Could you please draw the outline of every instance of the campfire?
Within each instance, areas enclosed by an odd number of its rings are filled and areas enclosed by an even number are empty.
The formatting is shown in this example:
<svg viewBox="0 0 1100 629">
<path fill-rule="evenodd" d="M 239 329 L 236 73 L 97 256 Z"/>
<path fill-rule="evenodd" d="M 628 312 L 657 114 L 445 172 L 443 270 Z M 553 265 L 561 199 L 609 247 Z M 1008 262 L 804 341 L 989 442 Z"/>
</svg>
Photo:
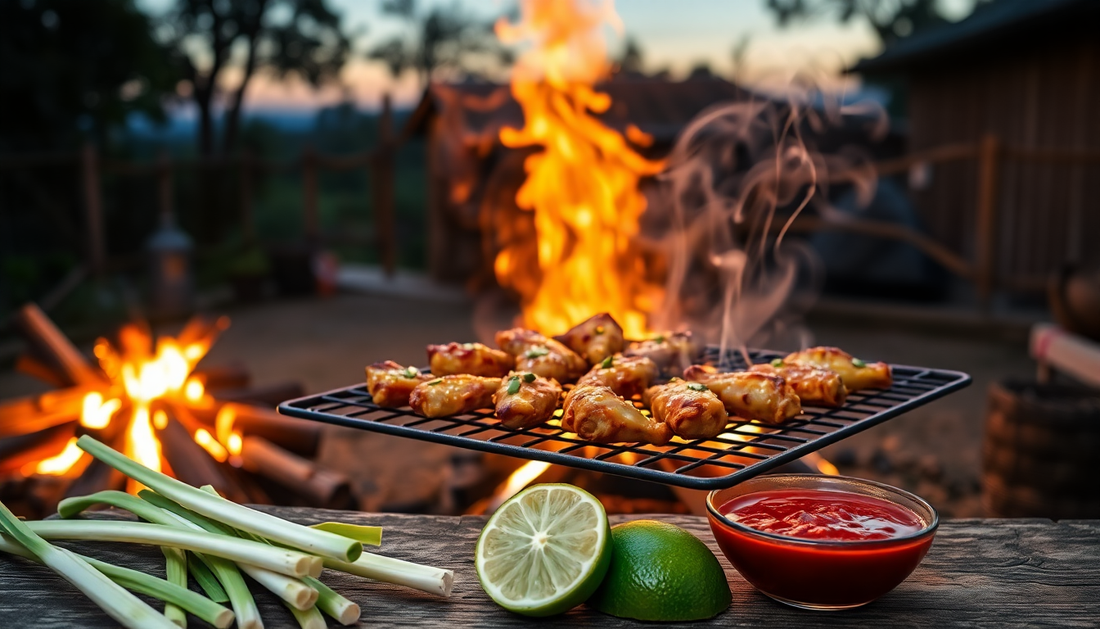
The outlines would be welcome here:
<svg viewBox="0 0 1100 629">
<path fill-rule="evenodd" d="M 523 129 L 503 128 L 499 136 L 504 147 L 537 147 L 541 150 L 525 158 L 527 178 L 516 197 L 518 208 L 532 213 L 535 238 L 519 238 L 505 245 L 496 256 L 494 268 L 499 283 L 520 293 L 525 325 L 547 334 L 559 334 L 595 312 L 608 312 L 620 323 L 629 338 L 643 338 L 647 331 L 647 315 L 660 299 L 661 287 L 651 281 L 645 257 L 635 238 L 647 200 L 637 187 L 641 178 L 659 174 L 665 163 L 642 158 L 630 145 L 646 147 L 652 139 L 633 126 L 625 136 L 603 124 L 595 115 L 607 111 L 612 104 L 609 95 L 596 91 L 595 84 L 609 76 L 611 70 L 600 29 L 609 24 L 621 30 L 621 22 L 610 3 L 562 2 L 554 0 L 532 0 L 523 4 L 521 21 L 515 24 L 502 20 L 495 25 L 498 37 L 505 43 L 531 42 L 531 47 L 521 54 L 514 67 L 510 90 L 525 114 Z M 527 235 L 531 230 L 517 230 L 516 234 Z"/>
<path fill-rule="evenodd" d="M 249 374 L 238 367 L 199 369 L 198 365 L 229 322 L 227 317 L 191 319 L 176 336 L 156 336 L 144 325 L 129 323 L 120 329 L 116 342 L 98 338 L 93 351 L 98 364 L 91 363 L 35 305 L 25 306 L 16 318 L 30 349 L 19 359 L 18 368 L 62 388 L 44 394 L 0 403 L 0 438 L 5 450 L 0 473 L 10 475 L 4 491 L 10 495 L 15 485 L 36 498 L 28 501 L 47 511 L 63 496 L 110 488 L 123 488 L 122 477 L 100 468 L 75 445 L 80 434 L 91 434 L 146 466 L 194 485 L 210 484 L 233 499 L 271 503 L 271 492 L 289 496 L 279 501 L 331 506 L 348 506 L 350 498 L 347 478 L 316 466 L 312 459 L 320 439 L 317 425 L 283 417 L 270 410 L 277 402 L 300 393 L 299 385 L 282 385 L 260 389 L 248 389 Z M 125 486 L 132 494 L 141 488 L 129 480 Z"/>
</svg>

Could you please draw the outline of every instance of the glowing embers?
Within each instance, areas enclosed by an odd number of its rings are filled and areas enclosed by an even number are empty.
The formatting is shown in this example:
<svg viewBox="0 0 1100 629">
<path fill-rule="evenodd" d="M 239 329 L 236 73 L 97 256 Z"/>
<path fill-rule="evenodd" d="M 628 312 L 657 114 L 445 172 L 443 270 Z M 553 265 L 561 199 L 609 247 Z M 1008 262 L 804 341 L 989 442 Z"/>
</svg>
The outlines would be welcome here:
<svg viewBox="0 0 1100 629">
<path fill-rule="evenodd" d="M 606 24 L 622 29 L 611 2 L 591 2 L 583 0 L 526 0 L 519 23 L 497 22 L 496 31 L 503 43 L 529 43 L 515 64 L 511 92 L 523 109 L 526 123 L 522 129 L 503 128 L 499 136 L 503 145 L 514 148 L 537 146 L 543 149 L 525 159 L 527 178 L 515 198 L 520 209 L 534 211 L 535 242 L 525 239 L 506 244 L 496 257 L 494 268 L 499 283 L 520 293 L 525 324 L 546 334 L 558 334 L 595 312 L 609 312 L 623 327 L 628 338 L 644 338 L 647 315 L 661 299 L 661 288 L 648 280 L 646 261 L 635 240 L 647 201 L 638 188 L 640 178 L 660 173 L 665 163 L 645 159 L 632 149 L 621 133 L 606 126 L 594 115 L 607 111 L 612 100 L 592 86 L 608 76 L 610 68 L 601 31 Z M 650 137 L 633 128 L 628 134 L 635 145 L 647 145 Z"/>
</svg>

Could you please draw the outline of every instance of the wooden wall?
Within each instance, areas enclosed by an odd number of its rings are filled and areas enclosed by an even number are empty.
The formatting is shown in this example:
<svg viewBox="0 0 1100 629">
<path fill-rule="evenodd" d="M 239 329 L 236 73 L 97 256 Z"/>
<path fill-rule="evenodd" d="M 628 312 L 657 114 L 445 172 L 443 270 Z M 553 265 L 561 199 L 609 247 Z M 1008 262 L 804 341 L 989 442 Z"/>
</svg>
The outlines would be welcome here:
<svg viewBox="0 0 1100 629">
<path fill-rule="evenodd" d="M 1064 262 L 1100 263 L 1100 163 L 1029 158 L 1032 149 L 1100 150 L 1100 38 L 1089 41 L 1077 38 L 1016 54 L 978 59 L 962 59 L 910 77 L 909 105 L 911 152 L 957 142 L 978 142 L 984 134 L 996 134 L 1002 146 L 996 204 L 995 271 L 1003 286 L 1039 287 L 1044 279 Z M 930 186 L 913 194 L 932 236 L 968 258 L 974 257 L 979 164 L 973 159 L 934 165 Z"/>
</svg>

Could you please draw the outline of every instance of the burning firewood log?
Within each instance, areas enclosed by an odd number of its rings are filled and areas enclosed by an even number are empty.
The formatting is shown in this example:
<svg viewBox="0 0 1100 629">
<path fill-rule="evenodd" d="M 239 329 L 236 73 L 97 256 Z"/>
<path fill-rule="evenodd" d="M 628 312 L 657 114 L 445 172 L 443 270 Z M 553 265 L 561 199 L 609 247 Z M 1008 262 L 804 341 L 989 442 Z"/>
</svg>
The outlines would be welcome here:
<svg viewBox="0 0 1100 629">
<path fill-rule="evenodd" d="M 331 508 L 349 508 L 355 504 L 350 491 L 350 483 L 347 476 L 319 467 L 313 462 L 287 451 L 260 437 L 248 436 L 243 439 L 242 449 L 240 455 L 245 469 L 263 476 L 291 490 L 312 506 Z"/>
</svg>

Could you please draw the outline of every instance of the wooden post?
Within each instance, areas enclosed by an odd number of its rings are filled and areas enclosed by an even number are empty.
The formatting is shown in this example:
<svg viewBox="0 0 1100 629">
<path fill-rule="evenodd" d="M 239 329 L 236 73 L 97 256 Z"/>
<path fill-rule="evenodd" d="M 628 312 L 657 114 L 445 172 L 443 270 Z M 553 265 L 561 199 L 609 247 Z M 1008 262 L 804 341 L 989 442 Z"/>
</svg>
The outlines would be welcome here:
<svg viewBox="0 0 1100 629">
<path fill-rule="evenodd" d="M 382 109 L 379 119 L 379 143 L 376 155 L 372 161 L 376 240 L 386 277 L 392 277 L 395 271 L 397 250 L 394 220 L 394 164 L 396 149 L 394 138 L 391 96 L 387 93 L 383 95 Z"/>
<path fill-rule="evenodd" d="M 312 248 L 319 244 L 319 232 L 317 188 L 317 155 L 311 145 L 304 148 L 302 160 L 303 166 L 303 182 L 304 228 L 307 241 Z"/>
<path fill-rule="evenodd" d="M 246 244 L 253 244 L 256 238 L 253 199 L 255 159 L 251 151 L 245 149 L 241 155 L 239 179 L 241 223 L 242 237 Z"/>
<path fill-rule="evenodd" d="M 157 169 L 157 181 L 159 208 L 161 225 L 165 225 L 171 217 L 173 213 L 172 165 L 171 164 L 171 159 L 167 151 L 163 150 L 158 154 Z"/>
<path fill-rule="evenodd" d="M 988 308 L 996 282 L 996 255 L 997 223 L 996 210 L 1001 152 L 1000 140 L 993 134 L 986 134 L 981 141 L 979 149 L 979 171 L 975 252 L 976 258 L 978 300 L 981 308 Z"/>
<path fill-rule="evenodd" d="M 88 257 L 90 269 L 95 277 L 102 277 L 105 270 L 106 246 L 103 225 L 102 202 L 99 174 L 99 163 L 96 151 L 93 144 L 89 143 L 84 145 L 81 155 L 81 168 L 82 172 L 84 201 L 88 238 Z"/>
</svg>

